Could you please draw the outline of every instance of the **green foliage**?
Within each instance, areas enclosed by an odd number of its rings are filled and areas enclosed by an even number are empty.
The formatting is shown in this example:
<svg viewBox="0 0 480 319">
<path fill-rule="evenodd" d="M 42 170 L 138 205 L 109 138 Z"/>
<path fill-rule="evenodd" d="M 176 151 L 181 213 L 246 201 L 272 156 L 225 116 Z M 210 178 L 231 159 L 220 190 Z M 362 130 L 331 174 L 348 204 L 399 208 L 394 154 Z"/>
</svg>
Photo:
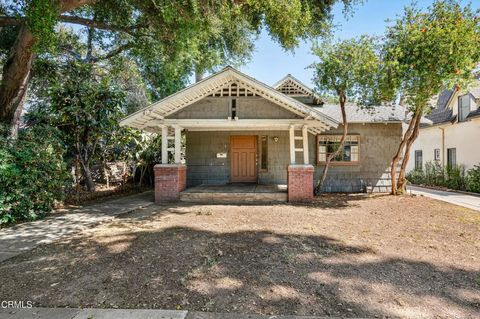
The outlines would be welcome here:
<svg viewBox="0 0 480 319">
<path fill-rule="evenodd" d="M 378 53 L 377 43 L 375 39 L 367 36 L 363 36 L 357 39 L 342 40 L 335 43 L 318 43 L 314 45 L 313 53 L 321 60 L 311 66 L 315 69 L 314 81 L 316 89 L 321 95 L 328 96 L 344 96 L 346 99 L 356 101 L 364 105 L 371 105 L 378 101 L 377 86 L 381 62 Z"/>
<path fill-rule="evenodd" d="M 467 175 L 467 189 L 468 191 L 480 193 L 480 165 L 475 165 L 473 169 L 468 170 Z"/>
<path fill-rule="evenodd" d="M 383 88 L 384 94 L 393 98 L 397 92 L 406 99 L 406 103 L 414 113 L 424 113 L 430 99 L 436 94 L 446 87 L 451 87 L 455 84 L 461 85 L 471 80 L 472 76 L 471 72 L 480 60 L 480 22 L 478 18 L 479 12 L 472 9 L 470 5 L 463 7 L 460 0 L 437 0 L 424 12 L 415 6 L 406 8 L 403 15 L 387 30 L 385 44 L 383 48 L 383 57 L 387 64 L 385 71 L 386 76 Z"/>
<path fill-rule="evenodd" d="M 53 0 L 25 0 L 26 3 L 25 8 L 25 15 L 27 24 L 29 29 L 35 37 L 40 40 L 36 44 L 37 51 L 46 51 L 50 49 L 54 46 L 55 42 L 54 29 L 58 21 L 59 10 L 58 1 Z"/>
<path fill-rule="evenodd" d="M 475 192 L 479 192 L 480 188 L 475 188 L 480 185 L 480 170 L 477 166 L 476 168 L 469 170 L 466 175 L 464 166 L 444 167 L 438 163 L 426 162 L 424 170 L 413 170 L 407 174 L 407 180 L 412 183 L 421 185 L 445 187 L 447 188 L 459 190 L 467 190 Z"/>
<path fill-rule="evenodd" d="M 63 160 L 63 146 L 57 136 L 57 131 L 47 127 L 38 126 L 38 127 L 21 131 L 17 140 L 12 140 L 0 133 L 0 225 L 12 223 L 24 220 L 34 220 L 43 216 L 52 210 L 55 202 L 62 199 L 63 190 L 69 180 Z"/>
</svg>

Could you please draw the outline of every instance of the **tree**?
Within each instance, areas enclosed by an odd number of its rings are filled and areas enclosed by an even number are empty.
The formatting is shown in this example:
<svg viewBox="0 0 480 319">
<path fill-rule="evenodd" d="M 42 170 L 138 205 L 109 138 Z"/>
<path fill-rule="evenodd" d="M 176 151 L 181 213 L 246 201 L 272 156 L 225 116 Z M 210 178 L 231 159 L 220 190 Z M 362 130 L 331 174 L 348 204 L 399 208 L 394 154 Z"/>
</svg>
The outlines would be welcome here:
<svg viewBox="0 0 480 319">
<path fill-rule="evenodd" d="M 47 94 L 38 101 L 29 116 L 31 121 L 41 122 L 56 127 L 62 132 L 61 137 L 67 149 L 79 162 L 89 191 L 95 191 L 95 185 L 90 167 L 95 158 L 105 156 L 101 149 L 102 144 L 105 150 L 109 144 L 116 143 L 108 137 L 120 130 L 118 122 L 125 114 L 121 108 L 125 105 L 125 95 L 118 85 L 104 74 L 105 70 L 95 69 L 93 65 L 80 63 L 76 61 L 67 61 L 65 65 L 62 65 L 56 77 L 52 79 Z M 117 140 L 121 139 L 117 136 Z"/>
<path fill-rule="evenodd" d="M 343 133 L 339 143 L 331 146 L 334 148 L 332 152 L 327 151 L 327 156 L 321 177 L 318 182 L 315 188 L 315 193 L 319 194 L 326 177 L 330 163 L 334 159 L 340 154 L 347 136 L 348 128 L 347 117 L 345 107 L 347 101 L 356 102 L 362 105 L 368 106 L 373 104 L 379 100 L 378 90 L 379 76 L 381 68 L 381 61 L 379 56 L 375 39 L 365 36 L 356 39 L 352 39 L 339 41 L 333 44 L 325 43 L 314 45 L 313 52 L 321 61 L 313 64 L 313 68 L 315 69 L 314 80 L 316 90 L 323 95 L 331 96 L 335 96 L 338 101 L 342 116 L 342 123 Z"/>
<path fill-rule="evenodd" d="M 0 27 L 9 27 L 16 32 L 16 37 L 8 51 L 3 68 L 2 79 L 0 85 L 0 122 L 6 123 L 12 127 L 12 136 L 16 134 L 16 127 L 31 75 L 31 68 L 35 55 L 50 50 L 55 44 L 56 27 L 58 23 L 77 24 L 88 28 L 88 40 L 91 44 L 95 41 L 104 48 L 102 56 L 87 55 L 88 60 L 100 60 L 126 52 L 139 59 L 172 56 L 176 59 L 187 59 L 191 64 L 190 72 L 196 67 L 202 70 L 214 66 L 218 59 L 227 59 L 233 56 L 243 56 L 252 46 L 252 41 L 264 25 L 272 37 L 286 48 L 292 48 L 298 43 L 299 39 L 324 33 L 331 15 L 331 9 L 335 1 L 300 0 L 264 1 L 260 0 L 242 1 L 219 0 L 215 1 L 196 0 L 190 1 L 96 0 L 24 0 L 0 5 Z M 347 7 L 357 0 L 341 0 Z"/>
<path fill-rule="evenodd" d="M 414 6 L 406 8 L 402 16 L 396 20 L 395 24 L 388 28 L 382 54 L 387 62 L 384 90 L 389 96 L 400 95 L 405 100 L 405 104 L 412 115 L 409 124 L 396 153 L 392 160 L 391 173 L 392 188 L 391 193 L 395 195 L 404 193 L 406 184 L 405 172 L 409 157 L 411 147 L 418 135 L 421 119 L 429 110 L 431 98 L 446 87 L 452 87 L 456 84 L 457 90 L 473 78 L 472 71 L 480 60 L 480 24 L 478 19 L 479 11 L 473 11 L 470 5 L 462 7 L 460 1 L 454 0 L 437 0 L 424 12 Z M 400 168 L 397 181 L 397 168 L 400 163 Z"/>
</svg>

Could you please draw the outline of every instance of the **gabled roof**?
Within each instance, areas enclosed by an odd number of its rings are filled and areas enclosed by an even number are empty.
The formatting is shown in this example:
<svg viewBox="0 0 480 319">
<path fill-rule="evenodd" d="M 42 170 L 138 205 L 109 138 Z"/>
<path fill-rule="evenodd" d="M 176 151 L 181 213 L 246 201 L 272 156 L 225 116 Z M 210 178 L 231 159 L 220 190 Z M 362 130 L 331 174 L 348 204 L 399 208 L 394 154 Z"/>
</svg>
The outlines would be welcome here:
<svg viewBox="0 0 480 319">
<path fill-rule="evenodd" d="M 120 125 L 125 126 L 129 126 L 140 129 L 145 129 L 149 127 L 150 123 L 155 123 L 155 120 L 162 120 L 167 116 L 176 112 L 187 106 L 192 104 L 229 86 L 233 83 L 237 83 L 253 94 L 265 98 L 294 113 L 307 118 L 321 122 L 326 127 L 338 127 L 338 122 L 327 115 L 304 104 L 247 75 L 229 66 L 219 72 L 211 75 L 196 83 L 130 115 L 121 120 Z"/>
<path fill-rule="evenodd" d="M 286 76 L 279 81 L 273 85 L 273 88 L 287 95 L 294 96 L 309 96 L 314 97 L 319 99 L 320 97 L 315 93 L 306 85 L 291 74 L 287 74 Z"/>
<path fill-rule="evenodd" d="M 427 118 L 432 121 L 433 125 L 450 122 L 455 120 L 455 115 L 453 115 L 452 108 L 449 107 L 450 101 L 454 98 L 455 92 L 454 90 L 444 90 L 438 95 L 436 106 L 432 110 L 426 117 Z"/>
</svg>

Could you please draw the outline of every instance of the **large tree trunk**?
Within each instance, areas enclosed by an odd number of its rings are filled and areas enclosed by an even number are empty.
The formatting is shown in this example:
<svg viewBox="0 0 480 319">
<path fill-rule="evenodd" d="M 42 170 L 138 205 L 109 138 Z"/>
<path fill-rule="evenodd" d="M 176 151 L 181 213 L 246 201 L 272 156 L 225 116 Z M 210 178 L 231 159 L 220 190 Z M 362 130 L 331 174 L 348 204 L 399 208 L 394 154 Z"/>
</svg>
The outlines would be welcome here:
<svg viewBox="0 0 480 319">
<path fill-rule="evenodd" d="M 412 118 L 399 146 L 396 153 L 393 158 L 392 161 L 390 173 L 391 177 L 391 194 L 393 195 L 397 195 L 397 181 L 396 177 L 397 173 L 397 167 L 400 160 L 402 156 L 405 145 L 408 139 L 411 135 L 413 131 L 413 129 L 415 125 L 416 118 L 412 116 Z"/>
<path fill-rule="evenodd" d="M 339 98 L 342 116 L 343 132 L 338 149 L 333 153 L 327 156 L 324 168 L 321 177 L 318 182 L 316 186 L 314 191 L 316 195 L 321 194 L 322 187 L 326 178 L 330 163 L 340 152 L 343 148 L 344 143 L 346 139 L 348 130 L 348 125 L 345 108 L 346 98 L 342 93 Z"/>
<path fill-rule="evenodd" d="M 33 48 L 35 40 L 25 24 L 20 29 L 20 30 L 3 68 L 2 79 L 0 85 L 0 122 L 9 125 L 12 137 L 16 137 L 18 130 L 18 123 L 22 111 L 24 98 L 26 93 L 30 73 L 33 60 Z"/>
<path fill-rule="evenodd" d="M 406 143 L 405 152 L 404 158 L 403 158 L 399 173 L 399 176 L 397 184 L 397 194 L 404 194 L 406 190 L 406 176 L 405 178 L 406 171 L 406 167 L 409 160 L 411 147 L 418 136 L 422 113 L 423 112 L 418 112 L 418 114 L 415 114 L 415 123 L 412 131 Z"/>
<path fill-rule="evenodd" d="M 15 137 L 18 131 L 18 122 L 22 113 L 24 96 L 25 96 L 29 80 L 34 54 L 33 50 L 36 40 L 25 23 L 20 28 L 13 46 L 10 50 L 2 72 L 2 79 L 0 83 L 0 123 L 4 123 L 10 126 L 12 136 Z M 95 0 L 64 0 L 59 2 L 60 13 L 67 12 L 86 4 L 93 3 Z"/>
<path fill-rule="evenodd" d="M 395 155 L 392 160 L 391 168 L 390 172 L 391 176 L 391 195 L 399 195 L 404 193 L 405 187 L 405 175 L 406 165 L 408 164 L 410 148 L 418 135 L 418 133 L 422 112 L 420 111 L 414 114 L 404 135 Z M 399 178 L 397 182 L 397 168 L 401 158 L 402 160 L 401 165 L 399 173 Z M 404 151 L 405 145 L 406 146 L 405 153 Z"/>
</svg>

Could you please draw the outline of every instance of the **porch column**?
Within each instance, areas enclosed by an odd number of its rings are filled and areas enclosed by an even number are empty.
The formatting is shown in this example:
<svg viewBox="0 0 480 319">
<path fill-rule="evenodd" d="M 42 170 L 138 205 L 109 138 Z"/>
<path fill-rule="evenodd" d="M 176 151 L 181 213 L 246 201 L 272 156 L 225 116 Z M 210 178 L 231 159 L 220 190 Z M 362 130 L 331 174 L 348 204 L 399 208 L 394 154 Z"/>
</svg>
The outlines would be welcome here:
<svg viewBox="0 0 480 319">
<path fill-rule="evenodd" d="M 177 126 L 174 127 L 175 131 L 174 142 L 175 143 L 174 148 L 174 159 L 176 164 L 180 164 L 181 160 L 181 127 Z"/>
<path fill-rule="evenodd" d="M 302 127 L 302 131 L 303 149 L 303 154 L 304 164 L 309 164 L 309 153 L 308 140 L 308 136 L 307 125 L 305 125 Z"/>
<path fill-rule="evenodd" d="M 295 151 L 295 136 L 294 125 L 290 125 L 289 128 L 289 132 L 290 158 L 290 164 L 295 164 L 296 160 Z"/>
<path fill-rule="evenodd" d="M 162 164 L 168 164 L 168 127 L 166 126 L 162 126 L 162 135 L 161 154 L 161 158 Z"/>
</svg>

